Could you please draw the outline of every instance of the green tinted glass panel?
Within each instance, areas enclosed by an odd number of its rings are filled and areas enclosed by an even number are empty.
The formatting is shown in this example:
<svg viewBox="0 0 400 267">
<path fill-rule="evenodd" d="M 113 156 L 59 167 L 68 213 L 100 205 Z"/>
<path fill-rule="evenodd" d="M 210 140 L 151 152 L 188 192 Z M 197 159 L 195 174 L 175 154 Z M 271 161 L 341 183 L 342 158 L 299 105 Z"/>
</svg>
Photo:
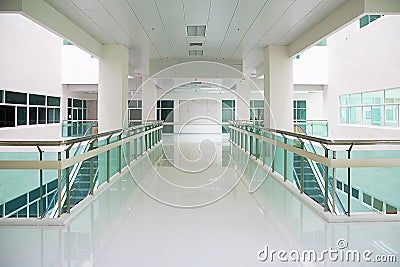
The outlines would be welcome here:
<svg viewBox="0 0 400 267">
<path fill-rule="evenodd" d="M 161 108 L 173 108 L 174 106 L 174 101 L 172 100 L 161 100 Z"/>
<path fill-rule="evenodd" d="M 234 108 L 235 106 L 235 101 L 233 100 L 222 100 L 222 107 L 225 108 Z"/>
<path fill-rule="evenodd" d="M 3 103 L 3 98 L 4 90 L 0 90 L 0 103 Z"/>
<path fill-rule="evenodd" d="M 225 122 L 229 121 L 230 120 L 234 120 L 234 114 L 233 110 L 229 109 L 223 109 L 222 112 L 222 121 Z"/>
<path fill-rule="evenodd" d="M 69 97 L 67 103 L 68 101 L 68 107 L 72 107 L 72 99 L 70 98 Z"/>
<path fill-rule="evenodd" d="M 361 107 L 351 107 L 350 110 L 350 124 L 360 124 L 361 120 Z"/>
<path fill-rule="evenodd" d="M 60 109 L 58 108 L 53 109 L 55 110 L 54 117 L 54 121 L 55 123 L 59 123 L 60 121 Z"/>
<path fill-rule="evenodd" d="M 54 108 L 48 108 L 47 111 L 47 123 L 53 123 L 54 121 Z"/>
<path fill-rule="evenodd" d="M 259 108 L 264 108 L 264 101 L 262 100 L 250 100 L 250 107 Z"/>
<path fill-rule="evenodd" d="M 386 105 L 385 108 L 385 126 L 393 127 L 397 127 L 398 125 L 398 106 L 396 105 Z"/>
<path fill-rule="evenodd" d="M 315 45 L 318 46 L 327 46 L 327 39 L 325 39 L 321 41 L 317 44 Z"/>
<path fill-rule="evenodd" d="M 6 103 L 17 104 L 27 104 L 27 95 L 26 93 L 22 93 L 6 91 L 5 94 L 5 101 Z"/>
<path fill-rule="evenodd" d="M 372 106 L 371 109 L 371 120 L 372 120 L 371 124 L 377 126 L 381 126 L 382 124 L 382 107 L 380 106 Z"/>
<path fill-rule="evenodd" d="M 396 88 L 396 89 L 385 90 L 384 95 L 385 93 L 385 103 L 389 104 L 398 103 L 396 104 L 400 103 L 400 88 Z"/>
<path fill-rule="evenodd" d="M 367 15 L 362 17 L 361 17 L 359 21 L 360 23 L 360 28 L 361 28 L 369 24 L 369 16 Z"/>
<path fill-rule="evenodd" d="M 345 124 L 349 123 L 349 109 L 351 108 L 340 108 L 340 123 L 345 123 Z"/>
<path fill-rule="evenodd" d="M 371 106 L 367 106 L 362 108 L 363 115 L 362 120 L 364 125 L 371 125 L 372 120 L 371 117 Z"/>
<path fill-rule="evenodd" d="M 29 123 L 30 125 L 34 125 L 37 124 L 37 107 L 30 107 L 29 110 Z"/>
<path fill-rule="evenodd" d="M 369 21 L 370 23 L 380 18 L 382 16 L 380 15 L 369 15 Z"/>
<path fill-rule="evenodd" d="M 361 103 L 361 94 L 351 94 L 350 97 L 350 105 L 360 105 Z"/>
<path fill-rule="evenodd" d="M 47 99 L 47 105 L 50 106 L 60 106 L 60 97 L 56 97 L 48 96 Z"/>
<path fill-rule="evenodd" d="M 77 99 L 73 99 L 73 107 L 82 107 L 82 100 Z"/>
<path fill-rule="evenodd" d="M 343 95 L 341 96 L 340 97 L 340 106 L 348 106 L 349 104 L 349 96 L 347 95 Z"/>
<path fill-rule="evenodd" d="M 38 123 L 41 124 L 46 124 L 46 108 L 38 108 Z"/>
<path fill-rule="evenodd" d="M 44 105 L 42 106 L 46 105 L 46 96 L 43 95 L 31 94 L 29 96 L 29 105 Z"/>
<path fill-rule="evenodd" d="M 382 104 L 383 102 L 383 91 L 375 91 L 373 92 L 367 92 L 362 94 L 362 104 Z"/>
<path fill-rule="evenodd" d="M 17 125 L 26 125 L 27 123 L 27 108 L 25 107 L 17 107 Z"/>
<path fill-rule="evenodd" d="M 297 108 L 306 108 L 306 101 L 302 100 L 298 101 L 297 102 Z"/>
</svg>

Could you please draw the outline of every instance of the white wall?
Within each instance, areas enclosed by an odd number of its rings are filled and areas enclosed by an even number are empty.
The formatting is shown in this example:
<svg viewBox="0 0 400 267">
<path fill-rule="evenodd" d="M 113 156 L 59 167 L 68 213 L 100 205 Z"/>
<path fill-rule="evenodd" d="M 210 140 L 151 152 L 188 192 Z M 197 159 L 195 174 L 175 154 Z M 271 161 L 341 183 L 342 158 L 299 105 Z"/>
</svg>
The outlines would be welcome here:
<svg viewBox="0 0 400 267">
<path fill-rule="evenodd" d="M 323 97 L 323 93 L 322 91 L 318 91 L 302 92 L 294 91 L 294 94 L 293 99 L 296 100 L 306 100 L 306 112 L 307 120 L 326 120 L 324 109 Z"/>
<path fill-rule="evenodd" d="M 45 94 L 55 96 L 62 96 L 61 75 L 62 51 L 62 39 L 45 29 L 22 16 L 17 14 L 0 14 L 0 77 L 0 89 L 31 93 Z M 53 124 L 49 125 L 21 126 L 13 128 L 0 128 L 0 140 L 59 140 L 61 137 L 61 128 L 60 124 Z"/>
<path fill-rule="evenodd" d="M 98 78 L 99 62 L 97 58 L 92 58 L 91 55 L 79 48 L 73 45 L 62 45 L 62 84 L 98 84 Z"/>
<path fill-rule="evenodd" d="M 335 139 L 346 138 L 399 138 L 400 134 L 400 129 L 390 129 L 382 127 L 376 127 L 341 125 L 339 122 L 339 95 L 360 92 L 371 91 L 396 87 L 400 87 L 400 77 L 399 73 L 400 67 L 400 16 L 385 16 L 360 29 L 358 21 L 341 30 L 328 39 L 329 57 L 330 61 L 329 72 L 329 87 L 327 91 L 330 136 Z"/>
<path fill-rule="evenodd" d="M 293 84 L 328 84 L 328 63 L 329 65 L 328 56 L 328 47 L 326 46 L 314 46 L 304 52 L 300 54 L 300 59 L 293 59 Z M 331 45 L 328 42 L 328 46 Z"/>
</svg>

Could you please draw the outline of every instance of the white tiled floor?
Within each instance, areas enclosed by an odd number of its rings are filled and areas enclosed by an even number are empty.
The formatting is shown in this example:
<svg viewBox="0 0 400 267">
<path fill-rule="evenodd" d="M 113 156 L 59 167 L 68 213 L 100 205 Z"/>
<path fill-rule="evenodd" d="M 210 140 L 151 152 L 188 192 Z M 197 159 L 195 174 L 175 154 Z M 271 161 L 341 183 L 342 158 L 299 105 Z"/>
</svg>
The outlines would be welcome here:
<svg viewBox="0 0 400 267">
<path fill-rule="evenodd" d="M 314 249 L 318 251 L 331 248 L 337 249 L 337 239 L 344 238 L 348 243 L 348 249 L 371 250 L 376 254 L 393 254 L 400 258 L 400 223 L 372 223 L 328 224 L 323 221 L 272 179 L 268 178 L 260 189 L 252 195 L 240 180 L 238 169 L 229 157 L 230 146 L 220 135 L 181 135 L 179 141 L 176 136 L 165 136 L 164 151 L 167 156 L 155 170 L 146 170 L 148 176 L 141 179 L 135 178 L 147 194 L 137 187 L 129 174 L 125 175 L 78 216 L 66 228 L 48 227 L 0 227 L 0 266 L 203 266 L 283 266 L 275 256 L 274 261 L 259 262 L 256 254 L 267 245 L 270 250 L 295 250 Z M 376 266 L 376 263 L 333 263 L 326 258 L 325 262 L 311 263 L 293 263 L 297 266 Z M 142 162 L 141 168 L 146 168 L 146 162 Z M 132 174 L 140 172 L 133 167 Z M 387 267 L 391 264 L 380 264 Z"/>
</svg>

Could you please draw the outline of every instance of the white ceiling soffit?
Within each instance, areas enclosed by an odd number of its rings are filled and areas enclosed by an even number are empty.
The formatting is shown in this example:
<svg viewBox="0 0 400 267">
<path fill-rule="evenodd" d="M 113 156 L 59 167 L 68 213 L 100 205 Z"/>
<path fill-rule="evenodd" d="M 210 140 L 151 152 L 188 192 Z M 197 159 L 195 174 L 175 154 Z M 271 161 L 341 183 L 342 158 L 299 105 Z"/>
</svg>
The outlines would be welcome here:
<svg viewBox="0 0 400 267">
<path fill-rule="evenodd" d="M 244 60 L 244 68 L 257 68 L 260 63 L 260 56 L 266 45 L 273 44 L 279 44 L 288 45 L 349 0 L 199 0 L 51 0 L 44 0 L 103 44 L 123 44 L 135 51 L 130 59 L 137 69 L 146 69 L 142 65 L 145 58 L 163 60 L 177 59 L 202 60 Z M 203 55 L 189 56 L 189 42 L 202 42 Z M 187 26 L 202 26 L 206 28 L 196 28 L 196 33 L 205 31 L 204 37 L 191 37 L 187 35 Z"/>
</svg>

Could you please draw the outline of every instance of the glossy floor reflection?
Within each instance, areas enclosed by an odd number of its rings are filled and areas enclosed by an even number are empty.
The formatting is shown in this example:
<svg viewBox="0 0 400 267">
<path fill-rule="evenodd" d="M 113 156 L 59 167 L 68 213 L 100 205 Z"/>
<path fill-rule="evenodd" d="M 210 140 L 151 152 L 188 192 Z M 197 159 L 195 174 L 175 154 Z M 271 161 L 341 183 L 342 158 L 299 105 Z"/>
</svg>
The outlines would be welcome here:
<svg viewBox="0 0 400 267">
<path fill-rule="evenodd" d="M 337 242 L 340 238 L 346 240 L 348 246 L 345 250 L 372 250 L 374 255 L 394 254 L 400 262 L 400 223 L 372 223 L 328 224 L 323 221 L 269 176 L 256 193 L 249 195 L 246 183 L 252 177 L 244 177 L 244 182 L 240 181 L 244 166 L 237 166 L 230 156 L 233 149 L 223 135 L 188 135 L 164 136 L 163 156 L 154 167 L 145 157 L 132 168 L 133 178 L 129 173 L 120 178 L 113 186 L 80 214 L 66 227 L 0 227 L 0 266 L 268 266 L 287 265 L 277 259 L 277 255 L 262 262 L 258 259 L 258 252 L 268 246 L 268 250 L 304 251 L 314 249 L 318 252 L 332 248 L 338 250 Z M 328 257 L 322 262 L 288 262 L 295 266 L 377 266 L 377 263 L 330 261 Z M 243 158 L 249 168 L 257 168 L 252 161 L 246 161 L 247 157 L 244 153 L 236 153 Z M 384 263 L 380 266 L 395 266 L 399 263 Z M 260 171 L 257 176 L 265 175 Z"/>
</svg>

